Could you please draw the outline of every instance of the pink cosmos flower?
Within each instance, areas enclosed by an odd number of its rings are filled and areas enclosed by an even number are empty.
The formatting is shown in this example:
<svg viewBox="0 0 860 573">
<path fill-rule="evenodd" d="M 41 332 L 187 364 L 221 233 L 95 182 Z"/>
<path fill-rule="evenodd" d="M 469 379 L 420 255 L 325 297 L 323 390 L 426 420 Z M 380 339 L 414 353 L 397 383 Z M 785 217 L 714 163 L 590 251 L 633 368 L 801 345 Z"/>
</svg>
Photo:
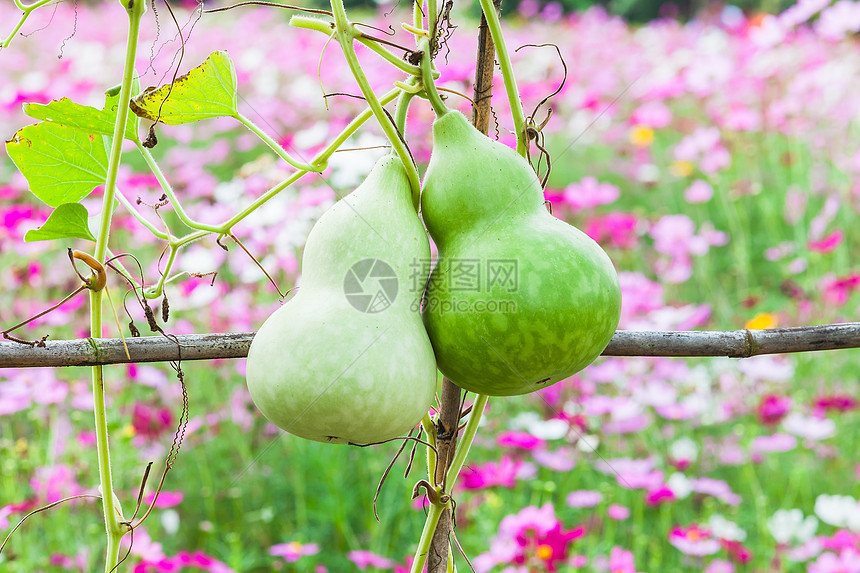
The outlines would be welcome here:
<svg viewBox="0 0 860 573">
<path fill-rule="evenodd" d="M 633 553 L 618 546 L 614 546 L 611 550 L 608 564 L 608 568 L 611 573 L 637 573 L 636 570 Z"/>
<path fill-rule="evenodd" d="M 542 466 L 558 472 L 567 472 L 573 469 L 576 465 L 576 459 L 574 449 L 567 447 L 561 447 L 554 450 L 539 449 L 532 452 L 533 458 L 535 462 Z"/>
<path fill-rule="evenodd" d="M 847 548 L 838 553 L 824 552 L 814 562 L 810 563 L 807 572 L 810 573 L 860 573 L 860 551 L 855 548 Z"/>
<path fill-rule="evenodd" d="M 657 100 L 644 103 L 632 113 L 628 122 L 631 125 L 640 125 L 656 129 L 661 129 L 667 127 L 671 121 L 672 117 L 672 112 L 663 102 Z"/>
<path fill-rule="evenodd" d="M 488 571 L 497 565 L 510 565 L 532 567 L 539 567 L 546 571 L 555 572 L 568 558 L 568 548 L 571 542 L 585 534 L 585 529 L 581 527 L 566 531 L 556 517 L 554 509 L 550 502 L 539 508 L 532 506 L 526 507 L 517 514 L 509 515 L 502 520 L 496 537 L 492 540 L 489 552 L 478 556 L 474 561 L 476 569 L 480 572 Z"/>
<path fill-rule="evenodd" d="M 155 504 L 155 508 L 167 508 L 174 507 L 180 504 L 184 497 L 184 493 L 177 491 L 171 491 L 161 490 Z M 152 492 L 146 496 L 145 501 L 147 505 L 151 504 L 155 498 L 155 492 Z"/>
<path fill-rule="evenodd" d="M 357 550 L 351 551 L 347 554 L 348 559 L 354 563 L 359 570 L 365 570 L 369 567 L 372 567 L 382 569 L 389 569 L 394 566 L 394 562 L 390 559 L 386 558 L 365 550 Z"/>
<path fill-rule="evenodd" d="M 797 445 L 797 439 L 791 435 L 778 432 L 768 436 L 758 436 L 751 441 L 750 449 L 753 455 L 759 462 L 761 459 L 761 454 L 773 452 L 785 452 L 793 450 Z"/>
<path fill-rule="evenodd" d="M 627 519 L 630 515 L 630 510 L 626 507 L 621 505 L 615 504 L 611 504 L 607 509 L 607 516 L 614 520 L 618 521 L 622 521 Z"/>
<path fill-rule="evenodd" d="M 577 490 L 569 493 L 566 497 L 566 502 L 568 506 L 576 508 L 585 508 L 597 506 L 603 501 L 603 496 L 600 492 L 593 490 Z"/>
<path fill-rule="evenodd" d="M 713 478 L 701 477 L 690 481 L 691 487 L 693 492 L 709 495 L 729 505 L 735 506 L 739 505 L 741 501 L 741 497 L 737 494 L 733 492 L 727 482 Z"/>
<path fill-rule="evenodd" d="M 725 560 L 719 559 L 715 559 L 705 568 L 704 573 L 734 573 L 735 569 L 734 565 L 730 562 Z"/>
<path fill-rule="evenodd" d="M 712 186 L 708 182 L 696 178 L 684 192 L 684 197 L 687 202 L 693 204 L 704 203 L 710 200 L 713 196 L 714 191 Z"/>
<path fill-rule="evenodd" d="M 674 527 L 669 534 L 669 542 L 677 549 L 686 555 L 699 556 L 711 555 L 719 551 L 720 547 L 719 541 L 713 538 L 709 530 L 701 528 L 697 524 L 692 524 L 686 527 Z"/>
<path fill-rule="evenodd" d="M 614 202 L 620 197 L 620 189 L 614 185 L 605 182 L 601 183 L 595 177 L 587 176 L 577 183 L 573 183 L 567 186 L 564 191 L 564 199 L 572 208 L 577 210 L 592 208 Z"/>
<path fill-rule="evenodd" d="M 272 545 L 269 550 L 270 554 L 277 557 L 281 557 L 288 562 L 293 562 L 298 561 L 302 556 L 314 555 L 319 552 L 319 546 L 314 543 L 302 544 L 294 541 L 287 543 Z"/>
<path fill-rule="evenodd" d="M 75 472 L 69 466 L 62 464 L 40 467 L 35 470 L 34 476 L 30 481 L 30 485 L 40 500 L 52 503 L 64 498 L 82 494 L 86 491 L 76 480 Z"/>
</svg>

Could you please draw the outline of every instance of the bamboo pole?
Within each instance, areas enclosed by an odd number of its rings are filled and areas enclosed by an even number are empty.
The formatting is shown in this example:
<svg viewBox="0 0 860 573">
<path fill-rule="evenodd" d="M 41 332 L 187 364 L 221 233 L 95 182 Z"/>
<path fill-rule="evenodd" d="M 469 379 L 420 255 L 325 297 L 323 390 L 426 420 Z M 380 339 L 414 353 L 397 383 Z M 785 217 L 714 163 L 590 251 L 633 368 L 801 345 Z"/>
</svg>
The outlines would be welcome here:
<svg viewBox="0 0 860 573">
<path fill-rule="evenodd" d="M 777 354 L 855 348 L 860 348 L 860 322 L 760 330 L 710 331 L 640 331 L 618 330 L 603 353 L 604 356 L 723 357 L 742 358 L 765 354 Z M 134 363 L 245 358 L 255 332 L 240 333 L 179 335 L 175 341 L 161 336 L 154 336 L 125 339 L 130 354 L 126 355 L 122 339 L 87 339 L 46 341 L 44 347 L 34 347 L 11 341 L 0 341 L 0 368 L 65 367 Z"/>
</svg>

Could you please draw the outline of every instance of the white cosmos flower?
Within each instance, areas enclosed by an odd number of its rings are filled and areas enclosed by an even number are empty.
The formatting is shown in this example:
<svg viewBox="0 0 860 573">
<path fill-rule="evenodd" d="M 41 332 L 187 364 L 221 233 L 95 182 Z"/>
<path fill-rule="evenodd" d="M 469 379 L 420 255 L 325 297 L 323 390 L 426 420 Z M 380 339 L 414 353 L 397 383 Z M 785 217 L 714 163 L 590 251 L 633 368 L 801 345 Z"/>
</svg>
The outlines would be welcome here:
<svg viewBox="0 0 860 573">
<path fill-rule="evenodd" d="M 803 512 L 799 509 L 794 509 L 788 510 L 782 509 L 777 511 L 767 520 L 767 525 L 772 535 L 777 542 L 782 544 L 803 543 L 813 535 L 817 529 L 818 521 L 815 516 L 809 516 L 804 519 Z"/>
<path fill-rule="evenodd" d="M 860 531 L 860 504 L 857 500 L 850 496 L 830 495 L 822 494 L 817 497 L 814 508 L 815 513 L 821 521 L 836 527 L 846 527 L 855 532 Z"/>
<path fill-rule="evenodd" d="M 741 542 L 746 541 L 747 533 L 735 523 L 718 514 L 713 514 L 708 521 L 708 527 L 715 537 L 728 540 Z"/>
</svg>

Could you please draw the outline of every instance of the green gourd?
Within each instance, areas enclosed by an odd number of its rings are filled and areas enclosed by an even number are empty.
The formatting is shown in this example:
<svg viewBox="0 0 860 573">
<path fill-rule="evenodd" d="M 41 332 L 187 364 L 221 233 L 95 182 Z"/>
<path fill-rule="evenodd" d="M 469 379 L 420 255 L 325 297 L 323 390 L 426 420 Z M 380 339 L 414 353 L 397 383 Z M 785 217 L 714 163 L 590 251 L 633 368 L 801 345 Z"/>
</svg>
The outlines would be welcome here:
<svg viewBox="0 0 860 573">
<path fill-rule="evenodd" d="M 433 126 L 433 150 L 424 180 L 421 205 L 425 223 L 440 252 L 438 262 L 432 272 L 423 303 L 423 318 L 441 372 L 464 389 L 488 395 L 516 395 L 532 392 L 564 379 L 591 363 L 603 351 L 615 331 L 620 317 L 621 293 L 616 271 L 606 253 L 584 233 L 551 215 L 546 209 L 542 187 L 531 166 L 513 150 L 479 133 L 460 112 L 452 111 L 438 117 Z"/>
<path fill-rule="evenodd" d="M 417 308 L 427 275 L 416 277 L 416 262 L 429 259 L 429 240 L 413 206 L 410 187 L 402 161 L 390 155 L 379 160 L 363 183 L 352 193 L 327 210 L 311 230 L 305 246 L 299 292 L 266 320 L 252 341 L 247 361 L 246 379 L 253 402 L 271 422 L 290 433 L 321 442 L 363 444 L 384 441 L 406 433 L 426 415 L 437 387 L 435 357 Z"/>
</svg>

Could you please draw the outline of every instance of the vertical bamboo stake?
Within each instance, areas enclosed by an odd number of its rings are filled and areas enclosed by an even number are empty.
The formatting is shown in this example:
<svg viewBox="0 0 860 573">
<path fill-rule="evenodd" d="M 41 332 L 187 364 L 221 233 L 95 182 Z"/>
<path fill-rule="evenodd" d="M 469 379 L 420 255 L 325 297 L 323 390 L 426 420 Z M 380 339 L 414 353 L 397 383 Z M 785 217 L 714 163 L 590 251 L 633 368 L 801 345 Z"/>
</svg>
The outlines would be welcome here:
<svg viewBox="0 0 860 573">
<path fill-rule="evenodd" d="M 447 484 L 443 484 L 455 452 L 457 433 L 460 418 L 461 396 L 461 389 L 445 377 L 443 384 L 440 415 L 437 424 L 437 462 L 435 470 L 435 480 L 437 485 L 444 485 L 447 493 Z M 490 111 L 495 54 L 495 47 L 489 31 L 486 19 L 482 14 L 480 26 L 476 62 L 476 72 L 473 98 L 476 104 L 472 116 L 473 126 L 486 135 L 489 129 Z M 451 510 L 446 508 L 441 515 L 432 540 L 428 558 L 428 573 L 446 573 L 450 547 L 450 536 L 453 525 Z M 498 12 L 502 0 L 493 0 L 494 6 Z"/>
</svg>

